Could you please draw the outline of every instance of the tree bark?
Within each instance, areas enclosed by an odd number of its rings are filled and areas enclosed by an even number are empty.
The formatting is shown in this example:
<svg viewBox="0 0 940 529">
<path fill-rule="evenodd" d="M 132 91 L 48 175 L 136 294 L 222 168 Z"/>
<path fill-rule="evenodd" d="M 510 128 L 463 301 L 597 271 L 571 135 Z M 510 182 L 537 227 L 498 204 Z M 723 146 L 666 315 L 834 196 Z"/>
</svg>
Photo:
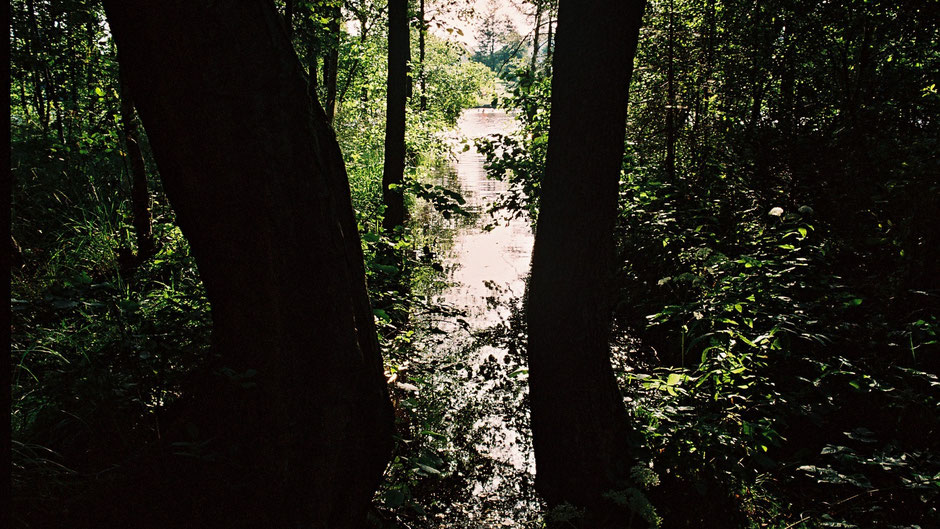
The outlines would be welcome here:
<svg viewBox="0 0 940 529">
<path fill-rule="evenodd" d="M 47 99 L 43 97 L 44 86 L 48 81 L 44 82 L 41 75 L 42 69 L 38 57 L 43 51 L 43 44 L 35 6 L 33 0 L 28 0 L 26 5 L 28 26 L 26 52 L 29 59 L 33 88 L 33 103 L 36 110 L 44 137 L 48 132 L 50 117 L 50 110 L 46 104 Z"/>
<path fill-rule="evenodd" d="M 174 509 L 187 513 L 178 526 L 360 528 L 391 449 L 392 414 L 365 284 L 361 249 L 341 153 L 321 107 L 310 97 L 302 69 L 272 2 L 170 0 L 104 1 L 139 114 L 145 124 L 165 188 L 198 263 L 212 309 L 216 377 L 198 381 L 180 424 L 163 438 L 175 452 L 200 448 L 196 458 L 168 457 L 164 469 L 175 486 L 143 493 L 162 517 Z"/>
<path fill-rule="evenodd" d="M 537 468 L 536 488 L 551 507 L 565 501 L 588 510 L 587 526 L 604 526 L 615 509 L 604 503 L 603 492 L 625 486 L 631 462 L 629 421 L 610 362 L 611 291 L 614 250 L 613 230 L 616 217 L 629 85 L 644 1 L 593 0 L 579 3 L 563 0 L 560 5 L 552 87 L 552 110 L 547 158 L 528 294 L 528 355 L 533 437 Z M 610 523 L 624 523 L 621 517 Z"/>
<path fill-rule="evenodd" d="M 675 184 L 675 179 L 676 119 L 676 104 L 674 58 L 674 44 L 675 39 L 674 26 L 674 8 L 672 0 L 668 4 L 668 29 L 667 86 L 666 119 L 666 148 L 665 169 L 667 182 Z"/>
<path fill-rule="evenodd" d="M 407 8 L 407 0 L 390 0 L 388 6 L 389 16 L 387 104 L 383 183 L 383 202 L 386 208 L 382 228 L 389 233 L 394 232 L 395 228 L 404 224 L 406 214 L 402 189 L 391 189 L 390 185 L 402 185 L 405 166 L 405 130 L 408 83 L 407 64 L 410 56 Z"/>
<path fill-rule="evenodd" d="M 286 30 L 287 30 L 288 38 L 291 38 L 293 33 L 293 22 L 295 6 L 295 0 L 285 0 L 285 10 L 284 14 Z"/>
<path fill-rule="evenodd" d="M 327 29 L 327 49 L 323 59 L 323 80 L 326 90 L 326 99 L 324 105 L 328 122 L 332 123 L 335 117 L 337 96 L 338 68 L 338 59 L 340 39 L 340 10 L 339 6 L 334 5 L 327 8 L 327 14 L 330 20 Z"/>
<path fill-rule="evenodd" d="M 706 49 L 704 63 L 704 70 L 701 102 L 702 104 L 701 117 L 697 116 L 702 126 L 700 146 L 695 150 L 698 158 L 697 169 L 699 178 L 704 178 L 708 169 L 711 147 L 710 143 L 711 139 L 712 120 L 710 116 L 712 75 L 715 51 L 716 31 L 716 23 L 715 3 L 711 1 L 705 4 Z"/>
<path fill-rule="evenodd" d="M 137 239 L 137 249 L 134 263 L 138 264 L 154 255 L 156 249 L 153 237 L 147 174 L 144 159 L 139 145 L 140 140 L 133 102 L 130 93 L 124 68 L 120 68 L 119 76 L 121 104 L 121 117 L 124 128 L 125 143 L 131 176 L 131 188 L 132 220 Z"/>
<path fill-rule="evenodd" d="M 554 40 L 554 36 L 553 32 L 555 23 L 554 17 L 553 6 L 549 3 L 547 11 L 548 22 L 547 27 L 545 65 L 547 74 L 551 76 L 553 62 Z"/>
<path fill-rule="evenodd" d="M 419 73 L 420 85 L 420 97 L 419 110 L 422 112 L 426 111 L 428 99 L 426 92 L 425 50 L 425 36 L 427 29 L 427 24 L 425 18 L 425 0 L 419 0 L 419 59 L 420 69 Z"/>
<path fill-rule="evenodd" d="M 535 22 L 533 32 L 533 48 L 530 63 L 530 70 L 534 81 L 536 77 L 537 57 L 538 57 L 539 45 L 540 29 L 542 9 L 542 5 L 541 1 L 537 1 L 535 7 L 536 7 Z"/>
</svg>

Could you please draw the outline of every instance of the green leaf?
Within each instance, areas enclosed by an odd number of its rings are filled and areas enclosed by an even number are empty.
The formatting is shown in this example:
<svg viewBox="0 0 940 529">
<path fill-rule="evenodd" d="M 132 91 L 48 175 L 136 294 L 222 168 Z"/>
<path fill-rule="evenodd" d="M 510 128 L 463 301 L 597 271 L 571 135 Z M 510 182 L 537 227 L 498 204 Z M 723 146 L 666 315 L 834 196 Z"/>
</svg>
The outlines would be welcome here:
<svg viewBox="0 0 940 529">
<path fill-rule="evenodd" d="M 419 433 L 422 435 L 427 435 L 438 438 L 442 439 L 446 439 L 446 436 L 443 434 L 429 430 L 423 430 Z"/>
<path fill-rule="evenodd" d="M 400 506 L 404 503 L 405 495 L 402 491 L 398 490 L 390 490 L 385 493 L 384 502 L 387 507 L 391 508 L 395 508 Z"/>
<path fill-rule="evenodd" d="M 430 475 L 441 475 L 440 471 L 434 468 L 427 465 L 418 463 L 417 466 L 419 468 Z"/>
</svg>

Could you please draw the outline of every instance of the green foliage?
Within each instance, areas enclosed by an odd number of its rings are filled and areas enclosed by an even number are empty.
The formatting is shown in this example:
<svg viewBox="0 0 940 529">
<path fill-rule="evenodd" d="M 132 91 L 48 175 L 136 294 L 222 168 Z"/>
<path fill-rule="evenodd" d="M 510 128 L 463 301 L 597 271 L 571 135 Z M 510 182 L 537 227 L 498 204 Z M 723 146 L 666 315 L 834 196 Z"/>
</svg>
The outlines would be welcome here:
<svg viewBox="0 0 940 529">
<path fill-rule="evenodd" d="M 886 527 L 936 517 L 937 480 L 935 391 L 937 283 L 923 263 L 935 263 L 936 185 L 926 150 L 936 145 L 935 103 L 928 71 L 936 62 L 936 29 L 912 17 L 917 10 L 872 1 L 826 5 L 796 1 L 761 3 L 649 2 L 632 82 L 618 228 L 617 355 L 625 396 L 655 468 L 672 470 L 664 479 L 672 495 L 649 494 L 660 516 L 672 523 L 760 526 L 787 519 L 780 527 L 828 526 Z M 509 180 L 514 189 L 502 205 L 511 211 L 537 210 L 539 167 L 543 167 L 549 85 L 531 81 L 522 69 L 510 104 L 524 124 L 521 133 L 482 144 L 492 176 Z M 675 178 L 669 178 L 666 153 L 671 122 L 675 152 Z"/>
<path fill-rule="evenodd" d="M 467 52 L 461 47 L 428 34 L 425 70 L 427 82 L 428 111 L 439 113 L 449 125 L 455 125 L 463 109 L 490 103 L 496 92 L 496 75 L 484 65 L 469 58 Z M 420 97 L 413 97 L 412 102 L 416 101 Z M 419 89 L 415 95 L 420 95 Z"/>
<path fill-rule="evenodd" d="M 187 376 L 207 360 L 209 322 L 207 301 L 186 242 L 176 227 L 161 222 L 155 231 L 164 244 L 155 258 L 129 276 L 97 270 L 82 260 L 89 257 L 87 246 L 64 251 L 62 259 L 41 270 L 53 280 L 39 284 L 30 277 L 14 274 L 11 324 L 12 386 L 11 429 L 16 448 L 13 455 L 13 483 L 21 493 L 17 508 L 26 511 L 64 493 L 56 487 L 99 473 L 160 437 L 158 412 L 176 401 Z M 79 233 L 64 242 L 83 237 Z"/>
<path fill-rule="evenodd" d="M 608 496 L 653 526 L 856 527 L 928 527 L 940 495 L 937 353 L 938 347 L 937 220 L 940 214 L 936 174 L 938 38 L 928 3 L 674 0 L 649 2 L 632 84 L 617 232 L 616 362 L 628 407 L 643 441 L 630 486 Z M 99 6 L 85 1 L 16 0 L 10 5 L 12 222 L 11 329 L 13 472 L 17 513 L 40 513 L 125 463 L 160 436 L 160 418 L 211 357 L 209 306 L 192 257 L 156 177 L 150 184 L 157 254 L 141 264 L 128 259 L 136 250 L 123 141 L 116 53 Z M 432 340 L 448 333 L 415 325 L 415 316 L 462 322 L 459 312 L 430 301 L 443 286 L 441 256 L 449 242 L 438 226 L 413 225 L 392 236 L 382 233 L 381 189 L 386 79 L 386 38 L 381 3 L 345 2 L 361 31 L 353 34 L 332 18 L 338 1 L 295 2 L 293 37 L 300 60 L 322 78 L 329 51 L 338 50 L 335 129 L 344 153 L 400 435 L 377 502 L 384 517 L 411 526 L 431 527 L 436 515 L 504 501 L 507 512 L 535 505 L 527 473 L 500 467 L 481 450 L 480 417 L 498 417 L 522 433 L 526 428 L 521 317 L 448 350 Z M 428 34 L 425 65 L 412 64 L 416 74 L 408 120 L 408 177 L 402 189 L 413 211 L 426 207 L 449 222 L 467 215 L 463 197 L 430 177 L 449 151 L 442 134 L 468 106 L 491 103 L 499 89 L 496 71 L 514 84 L 501 104 L 518 113 L 519 132 L 477 142 L 492 175 L 511 186 L 494 211 L 537 219 L 539 190 L 548 142 L 551 79 L 520 65 L 520 39 L 492 18 L 481 65 L 464 49 Z M 465 485 L 499 471 L 503 499 L 471 498 Z M 509 352 L 471 366 L 461 358 L 479 339 Z M 547 512 L 546 521 L 564 523 L 581 515 L 568 505 Z M 222 372 L 233 383 L 250 388 L 253 373 Z M 670 179 L 666 153 L 674 142 L 676 176 Z M 329 90 L 318 76 L 316 97 L 325 102 Z M 150 175 L 156 175 L 144 135 L 142 144 Z M 198 443 L 177 448 L 202 457 Z"/>
<path fill-rule="evenodd" d="M 485 158 L 485 166 L 490 177 L 507 182 L 509 189 L 491 205 L 491 213 L 514 217 L 527 214 L 533 223 L 537 220 L 539 188 L 544 169 L 548 143 L 549 113 L 550 79 L 533 80 L 529 71 L 521 70 L 519 82 L 511 91 L 511 96 L 501 101 L 509 109 L 519 109 L 518 118 L 521 125 L 517 131 L 508 135 L 495 135 L 490 138 L 482 138 L 476 141 L 476 147 Z"/>
<path fill-rule="evenodd" d="M 477 29 L 479 36 L 479 45 L 474 54 L 474 60 L 488 68 L 497 75 L 502 75 L 509 72 L 508 64 L 515 59 L 521 58 L 522 53 L 525 49 L 523 37 L 516 32 L 510 20 L 498 12 L 496 5 L 491 2 L 486 12 L 482 13 L 478 20 Z"/>
<path fill-rule="evenodd" d="M 160 251 L 142 263 L 134 259 L 136 241 L 130 201 L 130 179 L 124 150 L 116 51 L 100 7 L 83 1 L 57 2 L 37 1 L 12 3 L 11 64 L 15 79 L 11 86 L 12 247 L 13 251 L 11 339 L 15 508 L 18 519 L 44 519 L 63 498 L 75 498 L 93 482 L 120 474 L 147 446 L 159 442 L 163 420 L 200 377 L 211 360 L 209 305 L 196 266 L 157 177 L 149 182 L 154 236 Z M 325 14 L 339 2 L 294 2 L 295 44 L 300 60 L 322 74 L 325 57 L 332 47 L 338 49 L 336 131 L 345 157 L 354 207 L 359 221 L 376 318 L 390 374 L 400 376 L 392 388 L 399 410 L 416 429 L 399 440 L 383 493 L 385 504 L 405 516 L 419 516 L 434 482 L 451 478 L 452 456 L 446 455 L 442 404 L 416 400 L 413 387 L 425 390 L 427 380 L 398 370 L 414 352 L 414 330 L 409 314 L 436 311 L 449 317 L 457 315 L 430 305 L 426 292 L 443 285 L 436 241 L 409 226 L 393 238 L 381 232 L 382 207 L 381 188 L 385 118 L 385 33 L 379 5 L 349 2 L 369 30 L 352 36 Z M 449 149 L 443 135 L 467 106 L 477 104 L 495 90 L 495 77 L 486 67 L 468 60 L 463 49 L 429 35 L 426 61 L 428 109 L 419 113 L 415 96 L 408 123 L 409 176 L 404 190 L 412 207 L 426 202 L 446 216 L 464 217 L 463 198 L 449 188 L 425 182 L 428 168 L 441 162 Z M 238 387 L 252 387 L 254 372 L 215 371 Z M 176 445 L 173 450 L 204 458 L 202 440 Z M 141 144 L 149 175 L 157 175 L 143 130 Z M 322 79 L 318 79 L 321 102 L 328 96 Z"/>
</svg>

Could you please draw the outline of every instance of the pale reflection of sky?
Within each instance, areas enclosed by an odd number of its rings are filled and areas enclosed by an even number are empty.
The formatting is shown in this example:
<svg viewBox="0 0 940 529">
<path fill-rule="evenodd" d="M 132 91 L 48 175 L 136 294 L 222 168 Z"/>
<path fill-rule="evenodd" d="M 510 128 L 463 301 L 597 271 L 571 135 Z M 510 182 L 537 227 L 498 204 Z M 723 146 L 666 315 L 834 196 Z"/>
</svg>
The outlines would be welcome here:
<svg viewBox="0 0 940 529">
<path fill-rule="evenodd" d="M 473 139 L 496 134 L 508 134 L 516 128 L 517 121 L 500 109 L 468 109 L 462 114 L 456 130 L 450 137 L 455 157 L 452 166 L 441 179 L 457 186 L 467 202 L 467 210 L 485 213 L 471 222 L 454 222 L 448 225 L 453 231 L 452 243 L 444 253 L 443 263 L 450 286 L 439 295 L 435 302 L 463 310 L 472 330 L 481 330 L 508 317 L 509 300 L 523 294 L 530 261 L 533 237 L 528 218 L 499 221 L 494 229 L 487 231 L 482 228 L 495 220 L 485 212 L 506 188 L 505 182 L 489 179 L 483 167 L 484 158 L 473 147 Z M 461 379 L 442 373 L 440 381 L 455 392 L 450 409 L 472 411 L 474 417 L 473 428 L 479 435 L 472 443 L 476 451 L 502 464 L 473 478 L 472 502 L 458 509 L 465 520 L 451 527 L 522 527 L 512 519 L 520 513 L 532 519 L 539 505 L 519 487 L 527 487 L 535 473 L 534 458 L 527 431 L 507 420 L 507 413 L 526 415 L 527 410 L 520 407 L 525 389 L 505 382 L 512 380 L 525 385 L 525 375 L 510 380 L 510 371 L 518 368 L 518 359 L 506 358 L 508 352 L 500 346 L 475 343 L 457 330 L 462 327 L 452 320 L 437 320 L 435 326 L 447 334 L 441 346 L 459 351 L 459 361 L 468 367 L 468 378 Z M 488 298 L 495 298 L 503 303 L 489 304 Z M 514 507 L 507 502 L 519 498 Z"/>
<path fill-rule="evenodd" d="M 485 231 L 481 228 L 492 220 L 485 213 L 476 223 L 459 228 L 455 238 L 452 253 L 447 257 L 448 265 L 454 265 L 449 281 L 454 285 L 443 293 L 442 302 L 467 311 L 468 320 L 475 329 L 499 322 L 506 308 L 488 307 L 487 298 L 507 299 L 512 296 L 522 296 L 524 289 L 524 279 L 528 272 L 533 239 L 528 220 L 524 218 L 498 222 L 493 230 Z M 483 166 L 483 157 L 472 147 L 467 151 L 459 153 L 455 164 L 458 182 L 469 207 L 474 210 L 485 211 L 507 187 L 504 182 L 488 179 Z M 501 111 L 489 109 L 470 109 L 463 114 L 457 128 L 467 138 L 475 138 L 498 132 L 507 133 L 515 126 L 515 120 Z"/>
</svg>

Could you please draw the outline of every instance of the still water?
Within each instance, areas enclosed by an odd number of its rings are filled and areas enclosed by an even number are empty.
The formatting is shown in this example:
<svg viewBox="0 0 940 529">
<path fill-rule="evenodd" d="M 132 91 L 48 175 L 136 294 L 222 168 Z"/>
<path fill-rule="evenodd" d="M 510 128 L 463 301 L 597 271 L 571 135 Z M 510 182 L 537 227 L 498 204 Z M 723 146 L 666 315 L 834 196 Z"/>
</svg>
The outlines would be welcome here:
<svg viewBox="0 0 940 529">
<path fill-rule="evenodd" d="M 419 346 L 437 391 L 447 409 L 447 429 L 453 443 L 454 457 L 463 460 L 464 490 L 440 520 L 445 527 L 525 527 L 539 509 L 531 486 L 535 468 L 528 427 L 527 384 L 524 353 L 519 346 L 518 315 L 530 263 L 533 235 L 528 218 L 498 219 L 487 213 L 491 205 L 507 188 L 507 183 L 487 178 L 483 156 L 475 149 L 473 139 L 512 132 L 517 125 L 513 117 L 498 109 L 472 109 L 465 111 L 450 139 L 453 155 L 450 163 L 426 176 L 428 181 L 462 193 L 471 218 L 443 219 L 425 207 L 415 217 L 439 249 L 447 284 L 431 298 L 432 305 L 452 308 L 456 314 L 430 318 Z"/>
<path fill-rule="evenodd" d="M 449 278 L 452 285 L 443 295 L 441 301 L 465 310 L 472 326 L 479 328 L 497 322 L 506 317 L 504 306 L 487 302 L 494 294 L 503 293 L 502 300 L 509 296 L 522 296 L 525 284 L 524 280 L 528 272 L 533 241 L 533 235 L 527 219 L 521 218 L 499 221 L 485 214 L 490 205 L 506 190 L 507 183 L 487 178 L 483 157 L 468 140 L 469 150 L 458 152 L 453 166 L 459 190 L 467 201 L 469 211 L 480 214 L 470 223 L 459 227 L 456 232 L 452 252 L 446 260 L 453 267 Z M 458 123 L 457 132 L 464 138 L 471 140 L 497 134 L 508 134 L 516 127 L 516 120 L 501 110 L 485 109 L 470 109 L 464 113 Z"/>
</svg>

